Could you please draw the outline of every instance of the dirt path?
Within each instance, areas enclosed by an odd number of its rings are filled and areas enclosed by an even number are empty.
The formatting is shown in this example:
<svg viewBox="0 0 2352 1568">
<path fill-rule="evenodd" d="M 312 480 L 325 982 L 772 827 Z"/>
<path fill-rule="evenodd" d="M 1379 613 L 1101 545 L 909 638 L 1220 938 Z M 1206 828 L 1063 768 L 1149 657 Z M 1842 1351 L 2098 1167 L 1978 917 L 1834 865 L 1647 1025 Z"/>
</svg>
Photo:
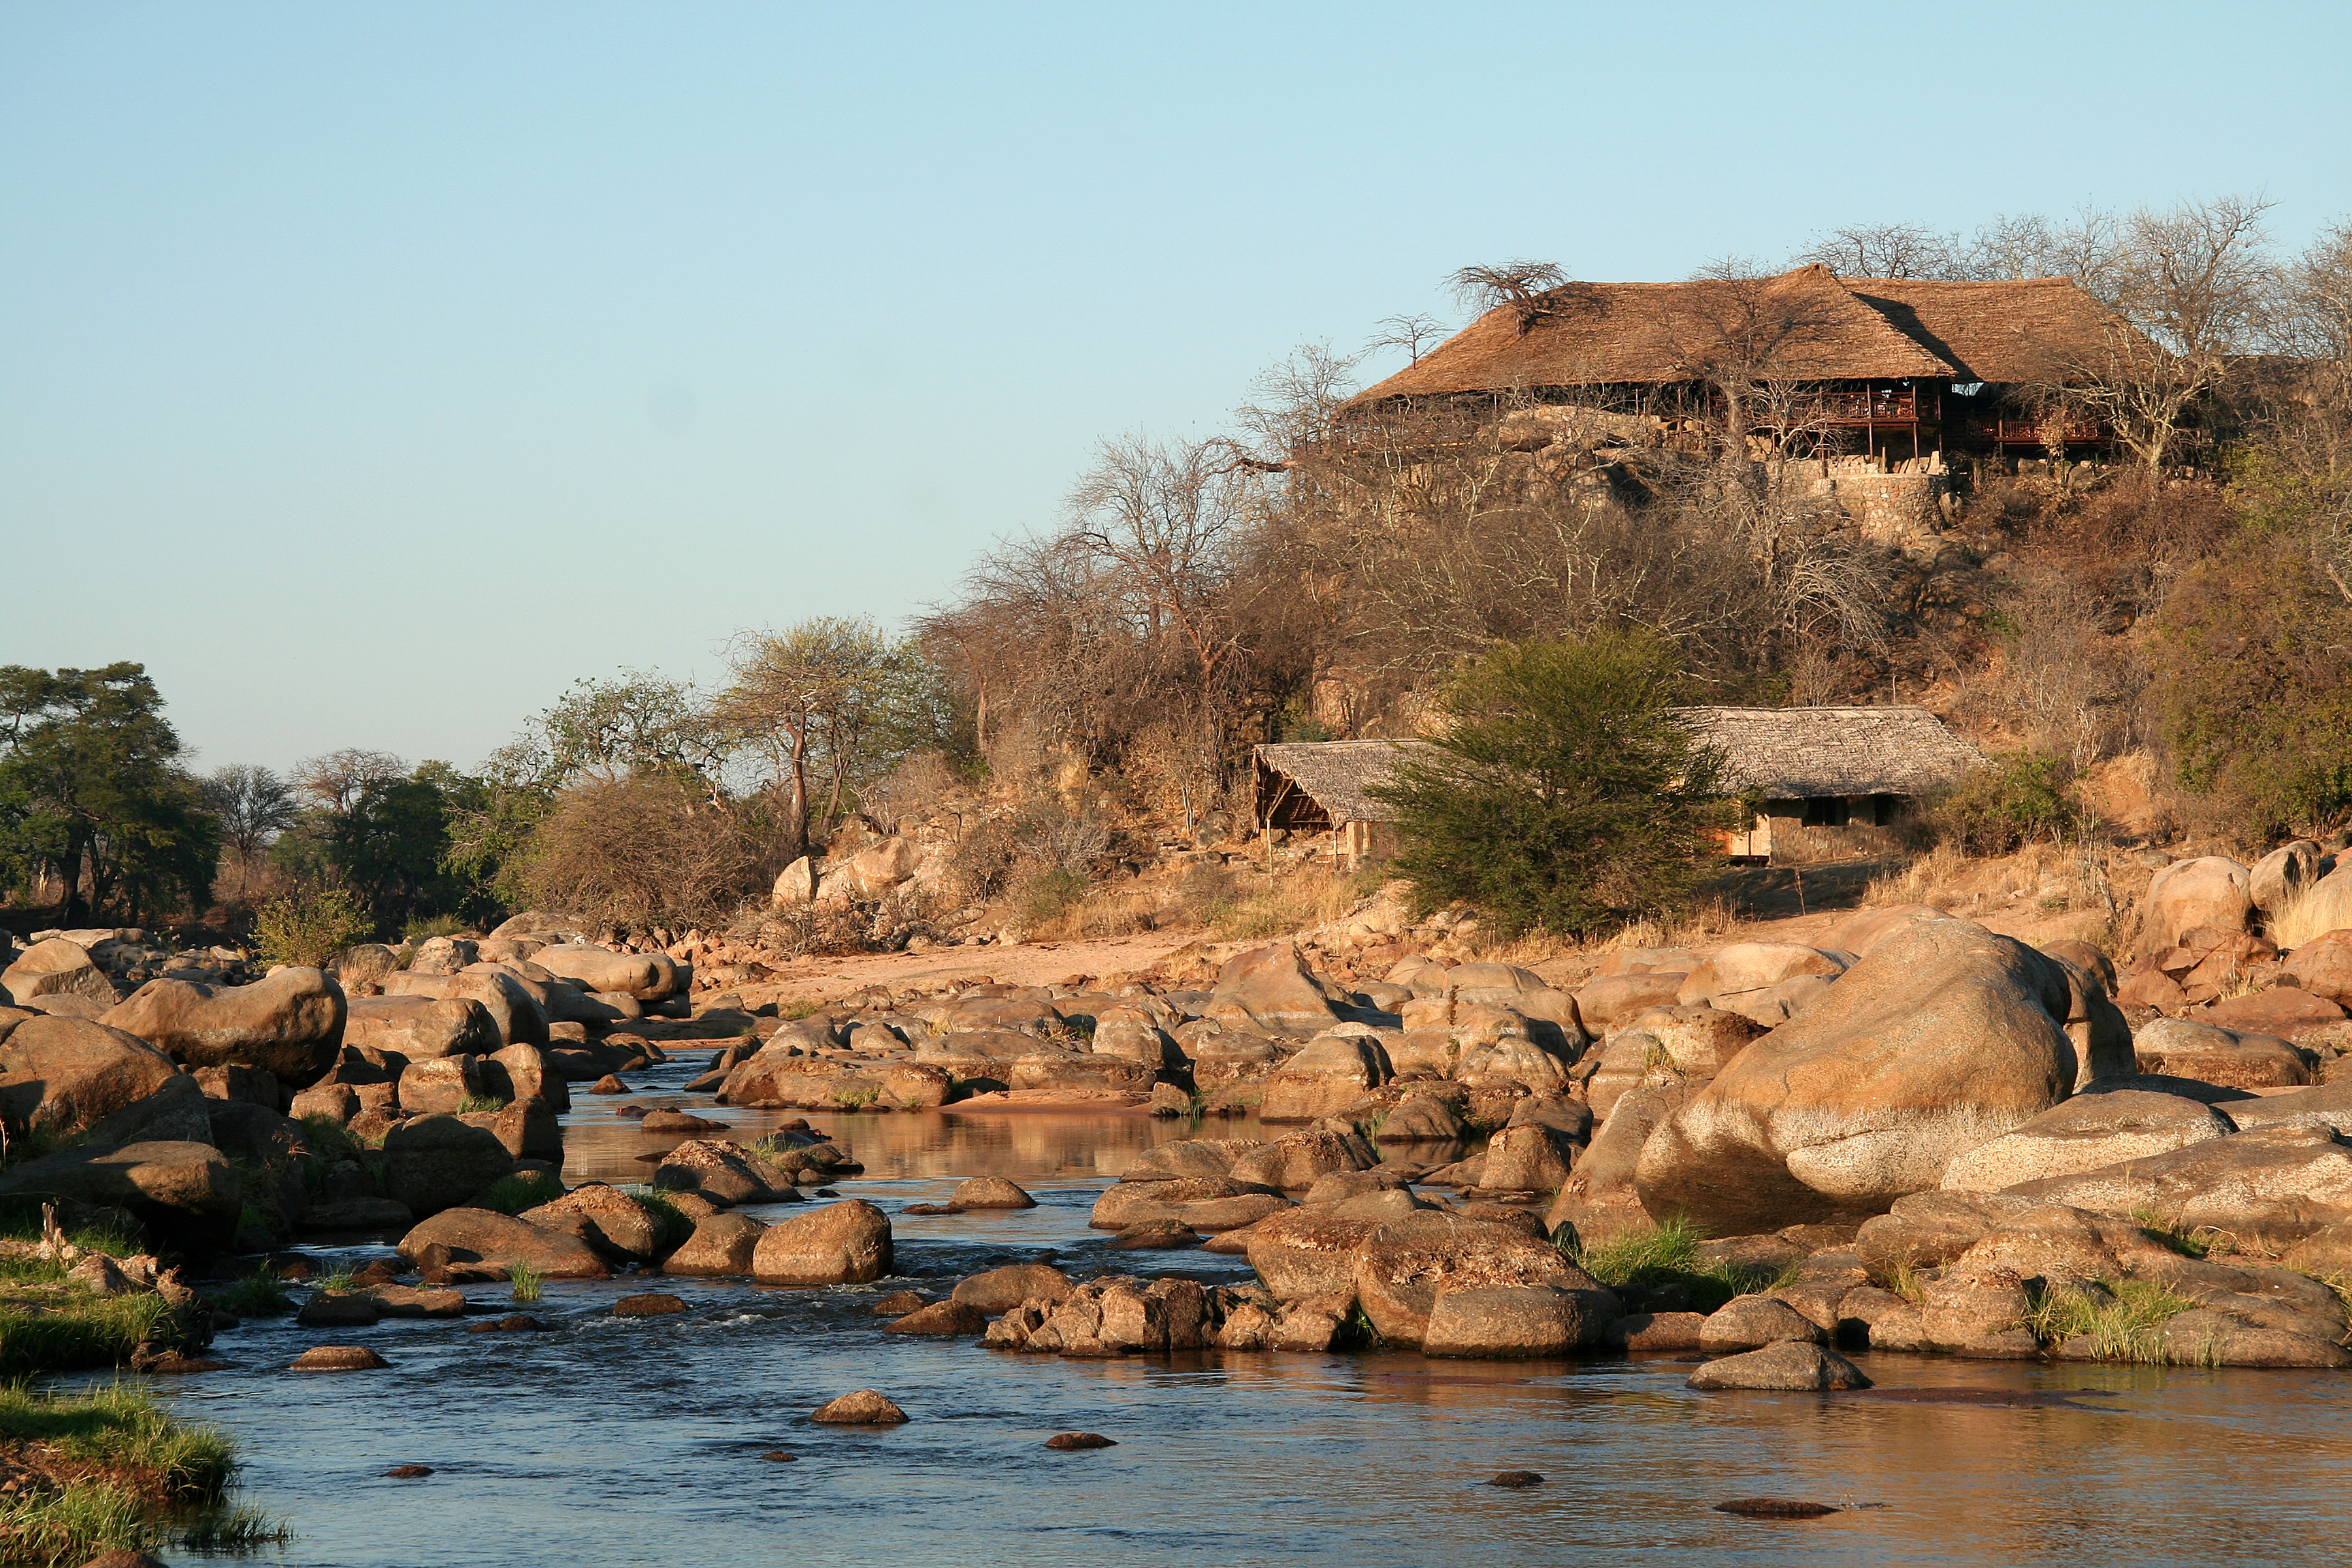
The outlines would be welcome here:
<svg viewBox="0 0 2352 1568">
<path fill-rule="evenodd" d="M 1207 934 L 1200 930 L 1158 931 L 1116 939 L 950 948 L 925 952 L 810 957 L 792 962 L 752 990 L 806 1000 L 830 1000 L 875 985 L 896 989 L 929 988 L 951 981 L 986 978 L 1014 985 L 1046 985 L 1074 975 L 1099 976 L 1146 968 Z"/>
</svg>

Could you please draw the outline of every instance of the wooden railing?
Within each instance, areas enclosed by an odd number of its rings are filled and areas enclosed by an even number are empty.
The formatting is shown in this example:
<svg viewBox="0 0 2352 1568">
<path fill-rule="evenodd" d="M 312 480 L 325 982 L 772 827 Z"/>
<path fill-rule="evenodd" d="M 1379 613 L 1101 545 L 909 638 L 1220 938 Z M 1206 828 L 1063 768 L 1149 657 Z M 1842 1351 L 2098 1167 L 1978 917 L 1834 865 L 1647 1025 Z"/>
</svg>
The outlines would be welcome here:
<svg viewBox="0 0 2352 1568">
<path fill-rule="evenodd" d="M 2037 446 L 2098 443 L 2111 439 L 2111 432 L 2095 419 L 2047 418 L 2043 419 L 2000 419 L 1991 422 L 1990 430 L 1997 443 L 2006 446 Z"/>
</svg>

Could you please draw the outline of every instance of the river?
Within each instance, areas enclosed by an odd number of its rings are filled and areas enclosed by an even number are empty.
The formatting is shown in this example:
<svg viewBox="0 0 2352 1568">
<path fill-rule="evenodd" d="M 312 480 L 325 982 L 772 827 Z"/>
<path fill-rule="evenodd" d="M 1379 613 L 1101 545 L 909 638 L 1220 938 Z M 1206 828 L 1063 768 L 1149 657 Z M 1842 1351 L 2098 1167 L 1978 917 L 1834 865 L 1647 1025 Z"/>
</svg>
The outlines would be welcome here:
<svg viewBox="0 0 2352 1568">
<path fill-rule="evenodd" d="M 828 1568 L 1096 1565 L 1658 1563 L 2032 1564 L 2341 1562 L 2352 1523 L 2352 1436 L 2343 1373 L 1970 1363 L 1877 1353 L 1861 1358 L 1881 1388 L 1857 1396 L 1691 1393 L 1687 1360 L 1451 1363 L 1413 1356 L 1206 1353 L 1093 1362 L 982 1352 L 971 1342 L 894 1339 L 866 1309 L 881 1292 L 1055 1252 L 1063 1268 L 1245 1279 L 1243 1260 L 1200 1253 L 1106 1253 L 1085 1222 L 1092 1201 L 1140 1147 L 1192 1130 L 1136 1116 L 811 1116 L 868 1168 L 839 1189 L 891 1209 L 940 1199 L 964 1175 L 1006 1174 L 1033 1190 L 1038 1209 L 897 1220 L 899 1281 L 815 1290 L 642 1277 L 550 1284 L 537 1311 L 555 1332 L 471 1334 L 465 1322 L 389 1320 L 373 1330 L 308 1331 L 278 1319 L 225 1333 L 213 1351 L 230 1369 L 163 1384 L 178 1410 L 233 1432 L 244 1447 L 243 1499 L 287 1518 L 292 1540 L 238 1560 L 319 1568 L 627 1568 L 809 1561 Z M 642 1178 L 635 1154 L 658 1146 L 583 1094 L 567 1121 L 568 1180 Z M 912 1419 L 889 1430 L 825 1429 L 805 1419 L 824 1400 L 869 1385 L 893 1395 Z M 670 1092 L 692 1072 L 681 1064 L 635 1076 L 637 1103 L 674 1103 L 739 1123 L 747 1140 L 773 1120 Z M 374 1373 L 294 1374 L 282 1369 L 320 1342 L 370 1343 L 394 1364 Z M 1819 1520 L 1757 1520 L 1714 1511 L 1716 1502 L 1759 1494 L 1839 1505 Z M 651 1288 L 685 1297 L 688 1313 L 620 1321 L 604 1310 L 616 1296 Z M 1109 1435 L 1116 1447 L 1051 1452 L 1044 1439 L 1071 1428 Z M 1516 1490 L 1486 1484 L 1500 1470 L 1535 1470 L 1544 1483 Z M 1250 1126 L 1210 1122 L 1200 1136 L 1250 1135 Z M 407 1463 L 432 1467 L 427 1479 L 384 1479 Z M 467 1288 L 474 1301 L 504 1302 L 499 1286 Z M 1903 1390 L 1965 1391 L 1930 1403 Z M 217 1560 L 180 1548 L 173 1563 Z"/>
</svg>

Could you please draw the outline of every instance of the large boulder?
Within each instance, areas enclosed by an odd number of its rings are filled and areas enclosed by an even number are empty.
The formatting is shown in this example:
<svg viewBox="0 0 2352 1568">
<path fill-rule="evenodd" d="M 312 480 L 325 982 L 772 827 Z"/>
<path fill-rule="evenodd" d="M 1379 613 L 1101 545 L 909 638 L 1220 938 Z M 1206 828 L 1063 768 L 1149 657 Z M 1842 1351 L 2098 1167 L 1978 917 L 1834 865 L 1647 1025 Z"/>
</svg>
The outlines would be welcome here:
<svg viewBox="0 0 2352 1568">
<path fill-rule="evenodd" d="M 1230 1170 L 1234 1180 L 1286 1192 L 1305 1192 L 1322 1177 L 1339 1171 L 1367 1169 L 1380 1162 L 1379 1151 L 1359 1132 L 1326 1127 L 1318 1127 L 1265 1142 L 1236 1156 Z"/>
<path fill-rule="evenodd" d="M 1092 1228 L 1117 1230 L 1154 1224 L 1212 1231 L 1234 1230 L 1291 1206 L 1290 1201 L 1264 1184 L 1242 1182 L 1223 1175 L 1121 1182 L 1104 1191 L 1089 1215 Z"/>
<path fill-rule="evenodd" d="M 168 979 L 151 980 L 105 1015 L 102 1022 L 152 1043 L 190 1067 L 243 1065 L 266 1068 L 291 1086 L 307 1088 L 332 1065 L 341 1044 L 348 1006 L 341 986 L 321 969 L 289 965 L 248 986 L 215 986 Z"/>
<path fill-rule="evenodd" d="M 656 1166 L 651 1178 L 653 1186 L 669 1190 L 696 1192 L 727 1205 L 788 1200 L 796 1195 L 791 1176 L 726 1141 L 689 1140 L 672 1147 Z"/>
<path fill-rule="evenodd" d="M 1953 1156 L 2027 1122 L 2094 1078 L 2131 1071 L 2128 1029 L 2112 1003 L 2078 971 L 1967 921 L 1928 920 L 1888 939 L 1845 973 L 1809 1012 L 1751 1043 L 1716 1079 L 1666 1119 L 1642 1150 L 1635 1178 L 1643 1206 L 1656 1219 L 1685 1216 L 1712 1235 L 1749 1235 L 1846 1213 L 1882 1212 L 1899 1196 L 1937 1186 Z"/>
<path fill-rule="evenodd" d="M 1598 1342 L 1622 1313 L 1612 1294 L 1596 1287 L 1586 1289 L 1554 1283 L 1440 1288 L 1431 1306 L 1421 1347 L 1425 1355 L 1443 1357 L 1518 1358 L 1562 1356 Z"/>
<path fill-rule="evenodd" d="M 1260 1031 L 1279 1035 L 1312 1035 L 1328 1027 L 1336 1016 L 1327 987 L 1312 974 L 1294 942 L 1281 942 L 1240 952 L 1226 961 L 1202 1013 L 1226 1028 Z"/>
<path fill-rule="evenodd" d="M 1591 1310 L 1584 1314 L 1596 1339 L 1602 1324 L 1619 1315 L 1618 1303 L 1598 1282 L 1567 1261 L 1558 1249 L 1508 1226 L 1433 1214 L 1378 1226 L 1356 1245 L 1350 1258 L 1350 1282 L 1360 1303 L 1383 1339 L 1394 1345 L 1420 1348 L 1430 1329 L 1432 1310 L 1446 1291 L 1540 1285 L 1591 1293 Z"/>
<path fill-rule="evenodd" d="M 395 1125 L 384 1138 L 383 1194 L 406 1205 L 414 1215 L 430 1215 L 464 1203 L 513 1171 L 513 1157 L 490 1129 L 471 1126 L 452 1115 L 427 1115 Z"/>
<path fill-rule="evenodd" d="M 1749 942 L 1731 944 L 1715 952 L 1685 979 L 1675 999 L 1682 1005 L 1704 1003 L 1729 1011 L 1742 1011 L 1738 1000 L 1780 986 L 1783 983 L 1811 976 L 1831 981 L 1843 973 L 1849 963 L 1845 956 L 1794 943 Z"/>
<path fill-rule="evenodd" d="M 0 1000 L 12 999 L 17 1005 L 29 1005 L 37 998 L 56 996 L 80 996 L 110 1009 L 116 1004 L 116 993 L 110 981 L 84 948 L 62 938 L 53 937 L 37 943 L 19 954 L 0 973 Z"/>
<path fill-rule="evenodd" d="M 1653 1007 L 1674 1005 L 1687 975 L 1677 972 L 1647 972 L 1599 976 L 1586 983 L 1573 994 L 1578 1011 L 1587 1028 L 1608 1031 L 1633 1016 Z"/>
<path fill-rule="evenodd" d="M 664 953 L 623 953 L 598 947 L 564 944 L 544 947 L 533 955 L 533 962 L 557 977 L 577 981 L 588 993 L 625 994 L 640 1001 L 658 1001 L 673 994 L 677 980 L 677 965 Z"/>
<path fill-rule="evenodd" d="M 410 1228 L 398 1244 L 399 1256 L 415 1263 L 430 1247 L 446 1247 L 452 1262 L 486 1264 L 509 1268 L 523 1265 L 548 1279 L 604 1278 L 611 1271 L 586 1241 L 568 1232 L 548 1229 L 497 1211 L 470 1207 L 450 1207 Z"/>
<path fill-rule="evenodd" d="M 669 1251 L 664 1222 L 629 1195 L 604 1183 L 586 1183 L 546 1203 L 523 1211 L 516 1217 L 543 1228 L 572 1233 L 604 1255 L 632 1263 L 650 1264 Z"/>
<path fill-rule="evenodd" d="M 2283 980 L 2305 992 L 2341 1005 L 2352 999 L 2352 930 L 2329 931 L 2294 949 L 2282 959 Z"/>
<path fill-rule="evenodd" d="M 473 1102 L 488 1098 L 479 1057 L 468 1055 L 412 1061 L 400 1077 L 397 1099 L 402 1110 L 413 1114 L 452 1114 L 478 1109 Z"/>
<path fill-rule="evenodd" d="M 698 1220 L 689 1237 L 661 1263 L 661 1271 L 673 1275 L 709 1277 L 750 1277 L 758 1243 L 769 1227 L 766 1224 L 749 1215 L 720 1212 Z"/>
<path fill-rule="evenodd" d="M 1269 1291 L 1283 1300 L 1353 1294 L 1356 1249 L 1381 1227 L 1381 1220 L 1337 1216 L 1323 1209 L 1298 1208 L 1275 1215 L 1249 1227 L 1245 1256 Z"/>
<path fill-rule="evenodd" d="M 2138 1072 L 2185 1078 L 2231 1088 L 2251 1089 L 2305 1086 L 2315 1082 L 2312 1059 L 2307 1052 L 2275 1036 L 2241 1031 L 2201 1022 L 2160 1017 L 2143 1027 L 2133 1040 Z"/>
<path fill-rule="evenodd" d="M 178 1068 L 164 1052 L 137 1037 L 88 1020 L 36 1016 L 17 1023 L 0 1036 L 0 1113 L 11 1128 L 46 1127 L 66 1133 L 79 1132 L 122 1108 L 155 1093 L 178 1074 Z"/>
<path fill-rule="evenodd" d="M 833 1203 L 771 1227 L 758 1238 L 752 1260 L 753 1276 L 763 1284 L 815 1285 L 866 1282 L 892 1272 L 895 1251 L 890 1223 L 881 1210 L 861 1200 L 850 1199 Z"/>
<path fill-rule="evenodd" d="M 439 997 L 418 994 L 359 996 L 349 1000 L 343 1044 L 396 1052 L 413 1061 L 464 1055 L 485 1055 L 499 1050 L 500 1037 L 496 1023 L 482 1004 L 470 997 Z"/>
<path fill-rule="evenodd" d="M 58 1200 L 95 1208 L 121 1207 L 154 1230 L 166 1247 L 207 1250 L 228 1246 L 235 1237 L 245 1194 L 236 1171 L 220 1151 L 203 1142 L 140 1142 L 113 1147 L 99 1144 L 67 1150 L 21 1163 L 0 1175 L 0 1195 Z"/>
<path fill-rule="evenodd" d="M 1313 1121 L 1335 1115 L 1387 1080 L 1389 1063 L 1375 1034 L 1364 1026 L 1352 1026 L 1348 1032 L 1329 1032 L 1315 1038 L 1266 1079 L 1260 1115 L 1265 1121 Z"/>
<path fill-rule="evenodd" d="M 1947 1190 L 1993 1192 L 2027 1183 L 2081 1173 L 2229 1135 L 2238 1130 L 2228 1116 L 2201 1101 L 2179 1096 L 2138 1090 L 2086 1094 L 2068 1100 L 2016 1129 L 1955 1157 L 1947 1167 L 1940 1185 Z"/>
<path fill-rule="evenodd" d="M 2142 953 L 2150 959 L 2179 944 L 2185 934 L 2204 926 L 2224 932 L 2244 932 L 2255 907 L 2250 894 L 2250 869 L 2237 861 L 2220 857 L 2206 857 L 2173 863 L 2154 875 L 2142 902 Z"/>
<path fill-rule="evenodd" d="M 2295 839 L 2264 855 L 2249 871 L 2247 890 L 2251 903 L 2266 916 L 2274 914 L 2291 899 L 2318 879 L 2325 852 L 2319 844 L 2310 839 Z"/>
</svg>

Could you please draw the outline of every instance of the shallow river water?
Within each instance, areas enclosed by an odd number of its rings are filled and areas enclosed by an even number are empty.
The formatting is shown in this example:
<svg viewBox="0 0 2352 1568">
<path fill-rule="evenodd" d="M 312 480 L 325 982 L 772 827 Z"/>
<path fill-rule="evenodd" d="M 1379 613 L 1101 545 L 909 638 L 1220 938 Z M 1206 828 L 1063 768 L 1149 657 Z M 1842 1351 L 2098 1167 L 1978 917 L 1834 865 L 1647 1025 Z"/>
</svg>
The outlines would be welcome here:
<svg viewBox="0 0 2352 1568">
<path fill-rule="evenodd" d="M 1885 1354 L 1862 1357 L 1880 1390 L 1855 1396 L 1690 1393 L 1686 1360 L 1471 1363 L 1416 1357 L 1211 1352 L 1104 1362 L 985 1352 L 968 1341 L 896 1340 L 865 1310 L 880 1293 L 1054 1250 L 1062 1267 L 1242 1279 L 1243 1260 L 1195 1253 L 1106 1253 L 1085 1224 L 1093 1198 L 1141 1147 L 1189 1130 L 1140 1117 L 1010 1115 L 812 1116 L 867 1166 L 841 1189 L 895 1211 L 975 1173 L 1008 1174 L 1040 1198 L 1034 1211 L 898 1220 L 899 1281 L 819 1290 L 647 1278 L 551 1284 L 536 1311 L 556 1332 L 469 1334 L 464 1322 L 387 1321 L 373 1330 L 305 1331 L 284 1319 L 232 1331 L 213 1350 L 230 1369 L 163 1385 L 176 1407 L 241 1439 L 245 1500 L 287 1517 L 293 1539 L 244 1560 L 334 1568 L 458 1563 L 572 1568 L 650 1564 L 994 1565 L 1717 1563 L 1932 1564 L 2323 1563 L 2352 1558 L 2352 1429 L 2343 1373 L 1969 1363 Z M 566 1124 L 571 1179 L 642 1180 L 651 1141 L 585 1094 Z M 871 1385 L 898 1399 L 911 1422 L 878 1432 L 813 1426 L 808 1412 L 838 1394 Z M 282 1370 L 299 1350 L 321 1342 L 373 1344 L 393 1371 L 322 1376 Z M 1745 1520 L 1712 1510 L 1724 1499 L 1762 1495 L 1826 1501 L 1847 1510 L 1811 1521 Z M 622 1293 L 670 1289 L 693 1304 L 686 1315 L 616 1321 L 604 1309 Z M 636 1077 L 638 1103 L 708 1104 L 664 1091 L 692 1075 L 675 1066 Z M 1070 1428 L 1106 1433 L 1117 1447 L 1060 1454 L 1043 1440 Z M 1507 1468 L 1541 1472 L 1545 1484 L 1514 1491 L 1483 1484 Z M 719 1110 L 750 1139 L 774 1117 Z M 1904 1398 L 1903 1389 L 1973 1390 L 1959 1402 Z M 429 1479 L 385 1479 L 401 1464 L 430 1465 Z M 468 1298 L 503 1304 L 505 1286 L 480 1286 Z M 1202 1136 L 1245 1135 L 1247 1124 L 1209 1124 Z M 2065 1404 L 2018 1397 L 2080 1390 Z"/>
</svg>

